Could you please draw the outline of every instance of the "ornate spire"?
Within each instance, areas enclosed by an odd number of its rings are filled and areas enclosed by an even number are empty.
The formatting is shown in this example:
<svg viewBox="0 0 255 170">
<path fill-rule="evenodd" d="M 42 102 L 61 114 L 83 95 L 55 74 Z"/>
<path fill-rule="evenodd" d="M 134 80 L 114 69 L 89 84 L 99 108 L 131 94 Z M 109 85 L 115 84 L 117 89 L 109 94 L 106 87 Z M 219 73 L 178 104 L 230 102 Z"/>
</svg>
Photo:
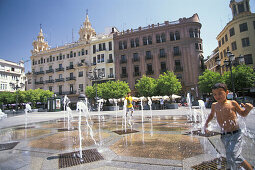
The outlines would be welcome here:
<svg viewBox="0 0 255 170">
<path fill-rule="evenodd" d="M 94 29 L 93 29 L 89 20 L 88 14 L 88 10 L 86 10 L 86 18 L 84 23 L 83 21 L 83 26 L 81 27 L 79 32 L 80 38 L 79 40 L 81 41 L 85 40 L 86 41 L 90 40 L 90 38 L 96 36 L 96 33 Z"/>
<path fill-rule="evenodd" d="M 42 25 L 40 23 L 40 31 L 37 37 L 37 41 L 36 39 L 32 44 L 34 48 L 32 52 L 32 53 L 34 52 L 38 52 L 43 51 L 49 49 L 48 43 L 44 41 L 44 38 L 42 29 Z"/>
</svg>

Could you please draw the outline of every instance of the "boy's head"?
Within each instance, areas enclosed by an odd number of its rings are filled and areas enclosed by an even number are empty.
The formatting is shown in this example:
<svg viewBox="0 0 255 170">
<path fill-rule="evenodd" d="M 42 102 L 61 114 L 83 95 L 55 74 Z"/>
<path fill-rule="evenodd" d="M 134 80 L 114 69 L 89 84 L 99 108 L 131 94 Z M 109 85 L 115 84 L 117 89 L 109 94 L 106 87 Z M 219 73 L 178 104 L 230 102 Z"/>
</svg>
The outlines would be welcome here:
<svg viewBox="0 0 255 170">
<path fill-rule="evenodd" d="M 215 83 L 217 84 L 213 85 L 212 90 L 221 88 L 225 91 L 228 91 L 226 84 L 222 83 Z"/>
<path fill-rule="evenodd" d="M 129 92 L 128 91 L 127 96 L 130 96 L 132 94 Z"/>
<path fill-rule="evenodd" d="M 217 102 L 222 102 L 226 101 L 227 97 L 227 95 L 229 92 L 227 88 L 226 84 L 222 83 L 216 83 L 212 88 L 212 89 L 213 96 Z"/>
</svg>

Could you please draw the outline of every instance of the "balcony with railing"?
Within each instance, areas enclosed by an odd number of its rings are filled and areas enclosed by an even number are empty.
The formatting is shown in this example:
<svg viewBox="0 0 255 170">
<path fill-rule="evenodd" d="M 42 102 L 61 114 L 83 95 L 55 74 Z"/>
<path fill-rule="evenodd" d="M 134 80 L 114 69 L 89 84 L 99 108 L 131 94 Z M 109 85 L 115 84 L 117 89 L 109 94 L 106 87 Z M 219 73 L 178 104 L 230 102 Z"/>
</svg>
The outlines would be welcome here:
<svg viewBox="0 0 255 170">
<path fill-rule="evenodd" d="M 153 59 L 153 55 L 146 55 L 145 58 L 146 60 L 150 60 Z"/>
<path fill-rule="evenodd" d="M 141 72 L 133 72 L 133 75 L 134 77 L 142 75 L 141 74 Z"/>
<path fill-rule="evenodd" d="M 46 73 L 54 73 L 54 69 L 48 69 L 50 70 L 46 70 Z"/>
<path fill-rule="evenodd" d="M 164 74 L 162 73 L 167 72 L 167 69 L 160 69 L 160 74 Z"/>
<path fill-rule="evenodd" d="M 76 77 L 72 76 L 74 77 L 66 77 L 66 81 L 76 80 Z"/>
<path fill-rule="evenodd" d="M 154 71 L 152 70 L 148 71 L 146 71 L 146 75 L 153 75 L 154 73 Z"/>
<path fill-rule="evenodd" d="M 173 56 L 181 56 L 181 52 L 179 51 L 175 51 L 177 52 L 173 52 Z"/>
<path fill-rule="evenodd" d="M 108 58 L 107 63 L 113 63 L 113 59 L 109 59 Z"/>
<path fill-rule="evenodd" d="M 125 63 L 127 63 L 127 59 L 121 59 L 120 62 L 120 64 Z"/>
<path fill-rule="evenodd" d="M 54 82 L 53 78 L 52 80 L 47 80 L 44 82 L 49 83 L 54 83 Z"/>
<path fill-rule="evenodd" d="M 55 82 L 64 82 L 65 81 L 64 78 L 58 78 L 60 79 L 55 79 Z"/>
<path fill-rule="evenodd" d="M 175 66 L 174 68 L 174 72 L 182 72 L 183 71 L 183 67 L 179 66 Z"/>
<path fill-rule="evenodd" d="M 68 70 L 74 69 L 74 66 L 72 65 L 68 66 L 67 65 L 66 70 Z"/>
<path fill-rule="evenodd" d="M 37 81 L 39 82 L 35 82 L 35 84 L 44 84 L 44 81 Z"/>
<path fill-rule="evenodd" d="M 136 62 L 140 61 L 140 58 L 138 57 L 134 57 L 133 59 L 132 57 L 132 62 Z"/>
<path fill-rule="evenodd" d="M 121 78 L 127 78 L 128 76 L 128 74 L 126 72 L 125 74 L 121 74 Z"/>
<path fill-rule="evenodd" d="M 64 71 L 64 68 L 62 67 L 57 68 L 55 70 L 56 72 L 63 71 Z"/>
<path fill-rule="evenodd" d="M 58 95 L 67 95 L 76 94 L 76 90 L 72 90 L 74 91 L 67 91 L 63 92 L 60 94 Z"/>
<path fill-rule="evenodd" d="M 110 74 L 109 73 L 108 78 L 114 78 L 114 74 Z"/>
<path fill-rule="evenodd" d="M 85 65 L 85 63 L 78 63 L 77 66 L 80 67 Z"/>
<path fill-rule="evenodd" d="M 160 55 L 159 53 L 159 58 L 166 58 L 167 56 L 167 54 L 165 53 L 161 53 Z"/>
<path fill-rule="evenodd" d="M 34 72 L 35 76 L 36 75 L 44 74 L 44 71 L 37 71 L 39 72 Z"/>
</svg>

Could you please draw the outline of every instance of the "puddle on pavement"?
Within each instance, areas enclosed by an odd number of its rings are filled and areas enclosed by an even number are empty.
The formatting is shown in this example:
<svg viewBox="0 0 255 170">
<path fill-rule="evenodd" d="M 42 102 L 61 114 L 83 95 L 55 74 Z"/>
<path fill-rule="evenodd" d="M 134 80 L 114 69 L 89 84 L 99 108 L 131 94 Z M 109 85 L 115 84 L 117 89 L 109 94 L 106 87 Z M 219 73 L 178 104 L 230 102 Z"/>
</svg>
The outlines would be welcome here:
<svg viewBox="0 0 255 170">
<path fill-rule="evenodd" d="M 202 146 L 197 138 L 182 135 L 170 134 L 153 134 L 152 136 L 149 134 L 144 134 L 144 136 L 140 134 L 131 134 L 124 137 L 111 146 L 109 147 L 117 154 L 123 156 L 129 156 L 138 157 L 153 158 L 166 159 L 177 160 L 181 160 L 200 154 L 204 153 Z"/>
<path fill-rule="evenodd" d="M 14 129 L 8 128 L 10 129 L 5 129 L 0 131 L 0 141 L 3 142 L 10 141 L 21 140 L 29 138 L 36 137 L 47 134 L 51 133 L 51 130 L 41 129 L 30 129 L 32 128 L 26 129 L 20 129 L 16 130 L 14 127 Z"/>
<path fill-rule="evenodd" d="M 29 147 L 36 148 L 52 149 L 57 150 L 66 150 L 75 149 L 79 148 L 80 143 L 79 142 L 79 132 L 77 131 L 66 131 L 68 132 L 63 132 L 52 135 L 35 140 L 33 140 L 29 143 Z M 84 132 L 82 134 L 83 138 L 82 143 L 82 147 L 87 147 L 95 144 L 92 138 Z M 98 144 L 100 138 L 102 140 L 109 137 L 110 135 L 107 133 L 101 133 L 99 137 L 99 133 L 95 133 L 94 136 L 94 138 Z"/>
</svg>

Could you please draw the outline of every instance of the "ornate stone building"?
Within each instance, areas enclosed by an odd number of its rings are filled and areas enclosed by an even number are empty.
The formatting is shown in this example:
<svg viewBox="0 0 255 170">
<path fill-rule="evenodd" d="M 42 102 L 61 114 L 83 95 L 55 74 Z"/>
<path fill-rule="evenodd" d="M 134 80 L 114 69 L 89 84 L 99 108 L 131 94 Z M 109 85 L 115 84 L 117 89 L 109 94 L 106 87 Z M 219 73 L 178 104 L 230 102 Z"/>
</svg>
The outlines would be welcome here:
<svg viewBox="0 0 255 170">
<path fill-rule="evenodd" d="M 161 24 L 151 25 L 141 28 L 128 30 L 124 32 L 114 33 L 114 39 L 115 66 L 116 72 L 116 79 L 122 80 L 128 82 L 131 90 L 135 91 L 135 82 L 142 77 L 143 74 L 157 79 L 161 73 L 168 71 L 173 71 L 182 84 L 184 92 L 189 92 L 193 93 L 193 96 L 198 96 L 198 77 L 203 69 L 203 57 L 202 40 L 200 36 L 201 23 L 197 14 L 195 14 L 189 18 L 180 18 L 179 20 L 171 22 L 167 21 Z"/>
<path fill-rule="evenodd" d="M 88 78 L 88 74 L 94 67 L 94 65 L 99 67 L 95 68 L 106 71 L 105 72 L 103 80 L 114 79 L 114 70 L 108 71 L 114 68 L 113 64 L 108 64 L 107 62 L 110 57 L 114 61 L 113 44 L 113 34 L 116 29 L 112 28 L 111 32 L 104 34 L 97 35 L 95 31 L 92 27 L 88 17 L 87 14 L 85 21 L 79 31 L 80 39 L 76 42 L 72 43 L 61 46 L 54 48 L 49 48 L 48 43 L 44 41 L 42 29 L 41 28 L 38 37 L 37 35 L 37 40 L 33 42 L 33 47 L 31 59 L 32 64 L 32 73 L 27 73 L 28 80 L 27 89 L 35 89 L 39 88 L 52 91 L 58 95 L 68 95 L 72 102 L 76 102 L 78 97 L 79 93 L 84 93 L 86 86 L 91 85 L 91 81 Z M 100 45 L 102 47 L 101 50 L 94 53 L 93 48 L 100 49 Z M 93 64 L 94 57 L 98 57 L 96 56 L 100 56 L 98 60 Z"/>
</svg>

